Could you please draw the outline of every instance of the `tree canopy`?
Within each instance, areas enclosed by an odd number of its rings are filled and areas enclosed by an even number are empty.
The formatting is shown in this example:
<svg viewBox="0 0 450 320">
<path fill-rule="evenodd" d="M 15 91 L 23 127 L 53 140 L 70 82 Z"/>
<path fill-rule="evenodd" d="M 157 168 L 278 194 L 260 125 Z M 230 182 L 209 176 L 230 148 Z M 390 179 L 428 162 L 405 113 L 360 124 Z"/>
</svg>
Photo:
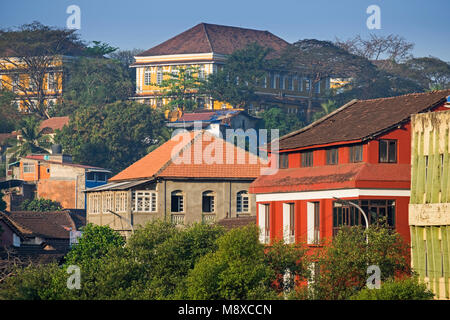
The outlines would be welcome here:
<svg viewBox="0 0 450 320">
<path fill-rule="evenodd" d="M 152 148 L 161 143 L 171 134 L 164 124 L 164 114 L 159 110 L 155 110 L 139 103 L 128 101 L 119 101 L 114 103 L 99 105 L 82 105 L 71 115 L 69 124 L 55 134 L 55 141 L 63 146 L 64 151 L 72 155 L 74 162 L 107 168 L 116 173 L 122 170 L 147 154 Z"/>
</svg>

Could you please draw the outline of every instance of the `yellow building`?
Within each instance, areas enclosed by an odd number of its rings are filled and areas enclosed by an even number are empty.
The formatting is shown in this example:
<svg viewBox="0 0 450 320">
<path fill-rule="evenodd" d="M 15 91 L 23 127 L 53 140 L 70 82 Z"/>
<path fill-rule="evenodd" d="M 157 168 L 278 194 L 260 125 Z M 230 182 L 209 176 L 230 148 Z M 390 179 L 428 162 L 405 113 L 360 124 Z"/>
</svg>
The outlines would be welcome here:
<svg viewBox="0 0 450 320">
<path fill-rule="evenodd" d="M 133 99 L 150 105 L 154 107 L 161 107 L 168 103 L 167 98 L 163 97 L 163 89 L 158 84 L 180 67 L 194 67 L 198 69 L 198 77 L 205 78 L 224 64 L 228 56 L 236 50 L 243 49 L 248 45 L 255 42 L 262 46 L 273 49 L 273 54 L 279 53 L 288 45 L 286 41 L 266 31 L 201 23 L 154 47 L 135 56 L 135 63 L 131 66 L 136 68 L 136 93 Z M 308 78 L 296 72 L 274 70 L 269 72 L 256 92 L 262 97 L 261 105 L 248 107 L 257 109 L 275 105 L 285 108 L 288 113 L 301 113 L 306 107 L 311 86 Z M 229 109 L 234 107 L 229 104 L 214 100 L 207 96 L 199 98 L 199 104 L 205 109 Z M 319 101 L 321 96 L 329 87 L 329 80 L 320 83 L 316 88 L 315 95 Z"/>
<path fill-rule="evenodd" d="M 19 110 L 25 113 L 34 111 L 39 105 L 43 104 L 47 109 L 59 102 L 62 95 L 63 79 L 63 62 L 70 57 L 56 56 L 51 59 L 44 57 L 37 57 L 34 59 L 27 56 L 26 60 L 14 57 L 0 57 L 0 88 L 9 90 L 16 94 L 15 102 Z M 40 65 L 40 70 L 34 66 Z"/>
</svg>

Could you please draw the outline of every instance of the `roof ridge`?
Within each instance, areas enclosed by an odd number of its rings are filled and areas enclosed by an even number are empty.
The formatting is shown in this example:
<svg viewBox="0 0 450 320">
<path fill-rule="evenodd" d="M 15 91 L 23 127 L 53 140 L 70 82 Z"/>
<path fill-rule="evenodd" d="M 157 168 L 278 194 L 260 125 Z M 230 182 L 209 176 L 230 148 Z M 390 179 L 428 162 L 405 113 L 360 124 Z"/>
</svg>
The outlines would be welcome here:
<svg viewBox="0 0 450 320">
<path fill-rule="evenodd" d="M 368 99 L 360 100 L 363 101 L 377 101 L 385 100 L 394 99 L 402 97 L 412 96 L 425 95 L 432 95 L 432 94 L 448 92 L 450 95 L 450 89 L 444 89 L 440 90 L 436 90 L 421 92 L 413 92 L 401 95 L 394 96 L 388 97 L 384 97 Z"/>
<path fill-rule="evenodd" d="M 208 43 L 212 53 L 213 52 L 214 52 L 209 36 L 206 26 L 207 25 L 206 23 L 202 23 L 203 29 L 206 36 L 206 39 Z"/>
<path fill-rule="evenodd" d="M 293 132 L 287 134 L 283 136 L 278 139 L 279 140 L 285 139 L 303 132 L 308 130 L 312 128 L 326 120 L 332 116 L 344 110 L 357 102 L 363 100 L 353 99 L 347 103 L 330 113 L 317 120 L 306 126 L 300 129 Z"/>
</svg>

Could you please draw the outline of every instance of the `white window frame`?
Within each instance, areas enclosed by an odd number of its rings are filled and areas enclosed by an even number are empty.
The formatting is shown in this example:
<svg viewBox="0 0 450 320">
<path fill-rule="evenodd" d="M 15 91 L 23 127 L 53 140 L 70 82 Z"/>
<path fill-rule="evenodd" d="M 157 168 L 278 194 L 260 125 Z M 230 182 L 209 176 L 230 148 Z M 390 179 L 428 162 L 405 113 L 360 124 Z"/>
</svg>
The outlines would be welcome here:
<svg viewBox="0 0 450 320">
<path fill-rule="evenodd" d="M 291 244 L 295 242 L 295 203 L 283 203 L 283 238 L 285 243 L 287 244 Z M 294 219 L 294 224 L 292 227 L 291 222 L 291 209 L 293 209 Z M 294 230 L 294 234 L 291 233 L 291 230 Z"/>
<path fill-rule="evenodd" d="M 176 191 L 171 192 L 171 210 L 172 208 L 172 197 L 175 196 L 179 197 L 178 200 L 178 207 L 181 207 L 179 211 L 171 211 L 171 213 L 176 214 L 185 212 L 185 197 L 183 192 L 178 190 Z"/>
<path fill-rule="evenodd" d="M 157 212 L 157 194 L 155 191 L 147 190 L 134 190 L 136 191 L 132 191 L 132 211 L 135 212 Z"/>
<path fill-rule="evenodd" d="M 157 68 L 156 81 L 159 86 L 162 83 L 163 79 L 163 67 L 159 67 Z"/>
<path fill-rule="evenodd" d="M 151 84 L 151 72 L 152 74 L 150 67 L 149 69 L 148 67 L 144 69 L 144 85 L 147 86 Z"/>
</svg>

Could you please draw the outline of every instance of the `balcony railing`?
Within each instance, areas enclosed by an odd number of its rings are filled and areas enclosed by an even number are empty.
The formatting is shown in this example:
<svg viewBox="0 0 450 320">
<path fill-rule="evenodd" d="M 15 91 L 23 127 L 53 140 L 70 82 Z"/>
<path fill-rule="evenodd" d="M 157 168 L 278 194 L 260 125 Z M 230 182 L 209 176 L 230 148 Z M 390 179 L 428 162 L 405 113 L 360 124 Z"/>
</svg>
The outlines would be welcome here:
<svg viewBox="0 0 450 320">
<path fill-rule="evenodd" d="M 216 215 L 214 214 L 203 214 L 202 218 L 202 222 L 206 224 L 211 224 L 215 222 L 216 220 Z"/>
<path fill-rule="evenodd" d="M 184 223 L 185 215 L 183 214 L 172 214 L 171 217 L 171 222 L 176 225 L 183 225 Z"/>
</svg>

